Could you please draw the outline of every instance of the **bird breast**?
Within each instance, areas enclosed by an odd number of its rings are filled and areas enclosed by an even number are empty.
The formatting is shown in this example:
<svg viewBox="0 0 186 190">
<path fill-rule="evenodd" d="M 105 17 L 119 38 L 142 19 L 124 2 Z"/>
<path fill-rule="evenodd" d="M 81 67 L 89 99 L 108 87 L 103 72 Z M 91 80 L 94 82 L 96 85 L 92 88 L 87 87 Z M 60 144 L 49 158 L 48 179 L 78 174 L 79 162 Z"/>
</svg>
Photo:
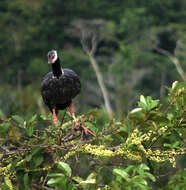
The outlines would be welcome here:
<svg viewBox="0 0 186 190">
<path fill-rule="evenodd" d="M 48 73 L 44 78 L 43 82 L 41 86 L 42 95 L 44 99 L 48 99 L 47 100 L 56 104 L 62 104 L 67 102 L 74 98 L 80 91 L 81 86 L 79 78 L 77 74 L 70 70 L 64 70 L 64 74 L 62 75 L 58 78 L 54 76 L 52 72 Z"/>
</svg>

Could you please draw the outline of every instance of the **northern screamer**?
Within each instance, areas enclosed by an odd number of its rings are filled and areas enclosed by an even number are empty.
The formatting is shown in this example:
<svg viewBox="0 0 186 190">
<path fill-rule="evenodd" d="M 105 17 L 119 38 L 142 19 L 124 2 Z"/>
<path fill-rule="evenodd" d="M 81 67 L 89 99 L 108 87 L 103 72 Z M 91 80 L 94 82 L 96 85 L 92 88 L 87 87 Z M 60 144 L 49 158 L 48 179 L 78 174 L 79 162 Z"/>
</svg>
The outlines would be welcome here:
<svg viewBox="0 0 186 190">
<path fill-rule="evenodd" d="M 53 123 L 57 125 L 58 123 L 57 113 L 60 110 L 66 109 L 68 107 L 70 108 L 70 112 L 74 120 L 76 118 L 75 116 L 73 104 L 73 97 L 74 99 L 78 93 L 79 95 L 81 88 L 80 78 L 73 70 L 65 68 L 64 69 L 61 67 L 60 58 L 59 58 L 56 50 L 52 50 L 47 53 L 48 60 L 48 65 L 49 63 L 52 67 L 52 71 L 45 75 L 41 84 L 41 94 L 44 102 L 52 113 Z M 75 125 L 78 129 L 80 127 L 84 130 L 85 134 L 90 134 L 94 136 L 96 136 L 94 133 L 87 129 L 84 125 L 80 125 L 76 120 Z"/>
</svg>

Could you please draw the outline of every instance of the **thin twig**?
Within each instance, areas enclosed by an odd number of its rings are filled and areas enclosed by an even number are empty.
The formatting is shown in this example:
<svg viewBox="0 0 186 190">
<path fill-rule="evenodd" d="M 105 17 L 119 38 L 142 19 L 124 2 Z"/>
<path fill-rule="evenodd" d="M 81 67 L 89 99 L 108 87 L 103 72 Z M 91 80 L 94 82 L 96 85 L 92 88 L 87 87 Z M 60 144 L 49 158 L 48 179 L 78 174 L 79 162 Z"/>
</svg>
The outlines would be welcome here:
<svg viewBox="0 0 186 190">
<path fill-rule="evenodd" d="M 90 52 L 91 55 L 93 56 L 95 54 L 97 47 L 98 41 L 97 36 L 95 33 L 92 38 L 92 48 Z"/>
<path fill-rule="evenodd" d="M 160 53 L 168 57 L 174 64 L 179 74 L 183 80 L 184 81 L 186 81 L 185 73 L 184 72 L 179 62 L 178 58 L 173 55 L 168 51 L 164 49 L 156 47 L 156 50 Z M 177 48 L 176 49 L 177 51 Z"/>
</svg>

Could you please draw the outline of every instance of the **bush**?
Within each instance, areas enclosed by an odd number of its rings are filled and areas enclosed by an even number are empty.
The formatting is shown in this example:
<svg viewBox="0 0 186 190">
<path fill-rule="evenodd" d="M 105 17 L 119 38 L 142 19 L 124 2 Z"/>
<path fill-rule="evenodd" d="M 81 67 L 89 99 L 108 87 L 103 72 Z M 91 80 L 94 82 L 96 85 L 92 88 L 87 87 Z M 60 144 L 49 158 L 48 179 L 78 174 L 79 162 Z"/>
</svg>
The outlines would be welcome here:
<svg viewBox="0 0 186 190">
<path fill-rule="evenodd" d="M 84 123 L 89 129 L 96 133 L 96 137 L 90 136 L 85 136 L 81 130 L 76 130 L 73 128 L 74 122 L 68 113 L 65 118 L 63 125 L 56 126 L 51 124 L 51 115 L 47 116 L 41 115 L 34 115 L 29 119 L 26 120 L 18 115 L 15 115 L 5 120 L 1 118 L 0 129 L 0 140 L 1 144 L 0 163 L 0 189 L 4 190 L 11 189 L 64 189 L 68 190 L 79 189 L 87 190 L 102 189 L 140 189 L 144 190 L 153 188 L 182 189 L 186 188 L 185 179 L 185 171 L 181 170 L 175 174 L 180 164 L 176 158 L 180 155 L 185 155 L 186 149 L 185 145 L 186 107 L 186 87 L 184 83 L 174 82 L 167 97 L 167 102 L 162 105 L 158 100 L 154 100 L 150 97 L 144 97 L 142 94 L 138 103 L 138 108 L 133 109 L 122 121 L 113 120 L 104 122 L 100 122 L 101 119 L 96 111 L 92 111 L 77 118 L 80 124 Z M 167 184 L 168 177 L 170 179 Z"/>
</svg>

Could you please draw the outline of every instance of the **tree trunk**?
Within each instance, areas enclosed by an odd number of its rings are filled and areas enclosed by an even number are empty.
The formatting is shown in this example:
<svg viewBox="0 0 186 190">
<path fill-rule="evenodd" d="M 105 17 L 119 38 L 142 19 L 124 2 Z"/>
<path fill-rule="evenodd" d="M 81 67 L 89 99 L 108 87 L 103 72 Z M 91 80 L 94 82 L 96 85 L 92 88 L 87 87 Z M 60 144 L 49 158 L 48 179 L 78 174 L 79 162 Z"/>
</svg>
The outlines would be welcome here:
<svg viewBox="0 0 186 190">
<path fill-rule="evenodd" d="M 166 70 L 164 67 L 163 70 L 161 73 L 161 81 L 160 94 L 160 99 L 163 99 L 165 95 L 165 91 L 166 77 L 166 73 L 167 75 Z"/>
<path fill-rule="evenodd" d="M 100 71 L 99 72 L 99 68 L 96 61 L 94 57 L 91 53 L 87 54 L 89 55 L 90 61 L 93 68 L 95 72 L 99 86 L 100 86 L 103 96 L 105 105 L 105 107 L 108 113 L 110 118 L 112 118 L 113 114 L 113 111 L 111 107 L 107 91 L 103 81 L 103 78 Z"/>
<path fill-rule="evenodd" d="M 175 66 L 177 70 L 177 71 L 181 77 L 184 82 L 186 82 L 186 77 L 184 72 L 179 62 L 178 58 L 173 55 L 166 50 L 160 48 L 156 48 L 156 50 L 162 54 L 167 56 L 172 61 Z"/>
</svg>

